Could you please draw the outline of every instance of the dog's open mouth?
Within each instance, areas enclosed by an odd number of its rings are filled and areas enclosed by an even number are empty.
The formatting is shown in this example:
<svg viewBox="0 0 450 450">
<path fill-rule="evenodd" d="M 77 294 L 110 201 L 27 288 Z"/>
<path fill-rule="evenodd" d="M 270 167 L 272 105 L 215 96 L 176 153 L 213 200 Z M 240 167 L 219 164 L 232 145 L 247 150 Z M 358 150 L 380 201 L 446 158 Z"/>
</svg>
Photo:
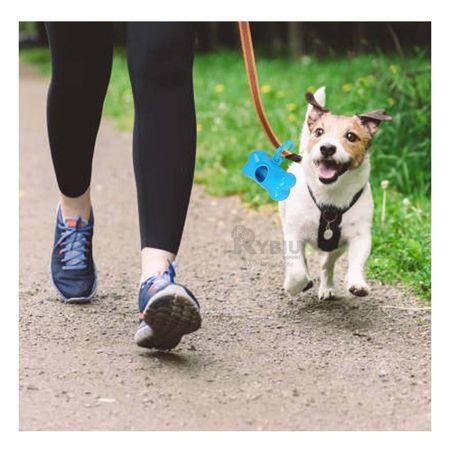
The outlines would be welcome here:
<svg viewBox="0 0 450 450">
<path fill-rule="evenodd" d="M 320 181 L 325 184 L 333 183 L 335 181 L 350 168 L 350 163 L 339 163 L 333 160 L 325 159 L 315 160 L 314 164 Z"/>
</svg>

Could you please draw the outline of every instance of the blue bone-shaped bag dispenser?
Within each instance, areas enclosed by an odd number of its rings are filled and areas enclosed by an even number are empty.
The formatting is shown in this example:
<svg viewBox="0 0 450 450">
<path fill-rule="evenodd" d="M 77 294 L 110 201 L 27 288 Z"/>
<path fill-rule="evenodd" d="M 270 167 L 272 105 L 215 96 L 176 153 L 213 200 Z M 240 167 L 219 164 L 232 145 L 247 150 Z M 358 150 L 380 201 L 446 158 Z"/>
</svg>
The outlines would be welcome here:
<svg viewBox="0 0 450 450">
<path fill-rule="evenodd" d="M 286 172 L 281 166 L 283 158 L 280 154 L 285 148 L 291 150 L 294 146 L 293 142 L 288 140 L 279 147 L 271 158 L 264 151 L 256 150 L 250 153 L 248 160 L 243 169 L 243 173 L 250 178 L 254 180 L 262 187 L 267 190 L 270 196 L 273 200 L 280 201 L 284 200 L 290 195 L 290 189 L 296 184 L 296 177 L 291 173 Z"/>
</svg>

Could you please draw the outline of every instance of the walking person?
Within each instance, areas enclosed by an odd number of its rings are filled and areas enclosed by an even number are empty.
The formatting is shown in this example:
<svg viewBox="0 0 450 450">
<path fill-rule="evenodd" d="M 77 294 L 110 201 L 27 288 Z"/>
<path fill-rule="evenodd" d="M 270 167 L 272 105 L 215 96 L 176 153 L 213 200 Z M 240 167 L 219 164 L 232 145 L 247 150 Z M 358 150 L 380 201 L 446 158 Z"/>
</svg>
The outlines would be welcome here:
<svg viewBox="0 0 450 450">
<path fill-rule="evenodd" d="M 136 345 L 149 348 L 170 349 L 179 343 L 183 335 L 197 330 L 201 326 L 200 306 L 192 292 L 183 285 L 175 283 L 175 260 L 181 240 L 192 187 L 196 147 L 196 125 L 192 73 L 195 31 L 193 23 L 136 22 L 127 24 L 127 57 L 135 107 L 135 118 L 133 136 L 133 162 L 137 192 L 141 245 L 141 282 L 138 295 L 139 315 L 139 326 L 135 336 Z M 47 109 L 48 134 L 53 164 L 60 193 L 60 202 L 57 213 L 54 246 L 51 259 L 51 276 L 53 284 L 61 299 L 68 303 L 85 303 L 94 296 L 97 286 L 97 278 L 93 256 L 94 215 L 90 195 L 90 186 L 93 154 L 112 65 L 113 51 L 113 35 L 112 22 L 47 22 L 46 27 L 51 52 L 52 76 L 48 94 Z"/>
</svg>

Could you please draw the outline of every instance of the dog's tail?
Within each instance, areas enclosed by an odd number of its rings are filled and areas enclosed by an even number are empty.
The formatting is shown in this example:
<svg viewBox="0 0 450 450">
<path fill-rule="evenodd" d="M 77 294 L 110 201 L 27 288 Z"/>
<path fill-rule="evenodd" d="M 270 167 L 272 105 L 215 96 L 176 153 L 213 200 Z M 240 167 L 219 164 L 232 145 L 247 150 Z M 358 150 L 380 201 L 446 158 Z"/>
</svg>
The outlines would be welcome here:
<svg viewBox="0 0 450 450">
<path fill-rule="evenodd" d="M 309 104 L 306 112 L 305 119 L 301 133 L 300 138 L 300 152 L 301 154 L 306 147 L 310 134 L 310 132 L 307 123 L 307 118 L 313 106 Z M 325 107 L 326 97 L 326 90 L 325 86 L 321 86 L 314 94 L 316 100 L 321 106 Z"/>
</svg>

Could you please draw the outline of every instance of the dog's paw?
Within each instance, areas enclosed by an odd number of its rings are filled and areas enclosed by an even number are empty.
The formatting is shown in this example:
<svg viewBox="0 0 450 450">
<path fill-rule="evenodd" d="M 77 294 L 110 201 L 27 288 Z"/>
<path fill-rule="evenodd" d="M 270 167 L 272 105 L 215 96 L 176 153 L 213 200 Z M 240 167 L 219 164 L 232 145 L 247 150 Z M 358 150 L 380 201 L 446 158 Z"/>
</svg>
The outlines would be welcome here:
<svg viewBox="0 0 450 450">
<path fill-rule="evenodd" d="M 318 297 L 320 301 L 325 300 L 332 300 L 336 299 L 336 295 L 334 289 L 329 287 L 319 287 Z"/>
<path fill-rule="evenodd" d="M 365 284 L 358 284 L 354 283 L 356 284 L 351 284 L 348 288 L 349 292 L 355 296 L 359 297 L 363 297 L 368 295 L 370 290 L 369 291 L 369 287 Z"/>
<path fill-rule="evenodd" d="M 283 286 L 285 291 L 291 295 L 295 295 L 301 292 L 304 292 L 308 290 L 313 286 L 313 282 L 309 278 L 305 277 L 298 278 L 290 275 L 287 275 L 284 282 Z"/>
</svg>

